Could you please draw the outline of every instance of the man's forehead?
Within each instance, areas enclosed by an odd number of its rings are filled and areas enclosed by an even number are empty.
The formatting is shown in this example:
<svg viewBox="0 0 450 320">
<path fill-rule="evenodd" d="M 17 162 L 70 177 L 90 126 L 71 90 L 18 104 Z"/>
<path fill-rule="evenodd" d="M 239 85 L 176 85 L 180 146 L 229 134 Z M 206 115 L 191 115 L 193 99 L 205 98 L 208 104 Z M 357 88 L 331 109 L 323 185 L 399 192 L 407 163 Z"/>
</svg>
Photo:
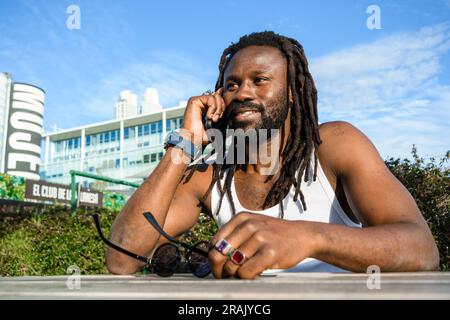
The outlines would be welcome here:
<svg viewBox="0 0 450 320">
<path fill-rule="evenodd" d="M 244 68 L 245 69 L 250 69 L 261 71 L 270 71 L 275 69 L 282 68 L 285 70 L 286 66 L 286 61 L 279 49 L 271 46 L 249 46 L 238 51 L 232 58 L 228 66 L 225 71 L 225 74 L 227 74 L 238 69 Z"/>
</svg>

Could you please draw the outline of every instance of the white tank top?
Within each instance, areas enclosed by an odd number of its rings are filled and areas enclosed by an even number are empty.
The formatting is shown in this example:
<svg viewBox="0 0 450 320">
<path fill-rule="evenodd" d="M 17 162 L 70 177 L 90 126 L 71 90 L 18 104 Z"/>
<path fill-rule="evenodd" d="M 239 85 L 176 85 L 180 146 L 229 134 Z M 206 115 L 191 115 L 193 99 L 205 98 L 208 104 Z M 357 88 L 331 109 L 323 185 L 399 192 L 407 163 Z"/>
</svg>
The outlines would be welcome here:
<svg viewBox="0 0 450 320">
<path fill-rule="evenodd" d="M 289 220 L 298 220 L 331 223 L 361 228 L 361 224 L 354 223 L 345 213 L 338 201 L 333 190 L 318 161 L 317 177 L 316 181 L 312 181 L 314 166 L 314 160 L 312 158 L 309 173 L 309 182 L 302 181 L 301 188 L 306 201 L 307 210 L 304 210 L 299 196 L 295 203 L 293 199 L 295 191 L 293 186 L 282 202 L 284 210 L 284 219 Z M 271 269 L 267 270 L 262 274 L 267 274 L 281 272 L 347 272 L 347 271 L 313 258 L 307 258 L 294 267 L 289 269 Z M 220 196 L 220 192 L 216 183 L 211 192 L 211 211 L 216 222 L 219 228 L 225 225 L 232 217 L 232 210 L 230 200 L 225 193 L 219 213 L 217 212 Z M 237 196 L 233 178 L 231 184 L 231 192 L 237 213 L 241 211 L 267 215 L 273 217 L 281 217 L 281 209 L 279 205 L 263 210 L 258 211 L 245 209 L 239 201 Z M 221 182 L 222 186 L 226 176 L 226 172 Z"/>
</svg>

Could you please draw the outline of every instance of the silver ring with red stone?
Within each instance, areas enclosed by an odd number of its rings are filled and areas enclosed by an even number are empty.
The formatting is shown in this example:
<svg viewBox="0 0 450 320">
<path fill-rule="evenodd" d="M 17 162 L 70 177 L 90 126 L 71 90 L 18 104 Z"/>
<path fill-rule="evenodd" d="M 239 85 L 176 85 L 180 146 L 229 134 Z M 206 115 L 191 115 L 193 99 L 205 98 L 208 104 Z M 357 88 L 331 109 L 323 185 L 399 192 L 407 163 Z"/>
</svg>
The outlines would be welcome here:
<svg viewBox="0 0 450 320">
<path fill-rule="evenodd" d="M 247 258 L 245 254 L 241 251 L 238 248 L 231 253 L 229 255 L 230 260 L 237 265 L 242 265 L 246 259 Z"/>
<path fill-rule="evenodd" d="M 221 239 L 220 241 L 216 243 L 215 248 L 218 251 L 223 255 L 227 256 L 228 254 L 236 250 L 231 246 L 232 245 L 225 240 L 226 239 Z"/>
</svg>

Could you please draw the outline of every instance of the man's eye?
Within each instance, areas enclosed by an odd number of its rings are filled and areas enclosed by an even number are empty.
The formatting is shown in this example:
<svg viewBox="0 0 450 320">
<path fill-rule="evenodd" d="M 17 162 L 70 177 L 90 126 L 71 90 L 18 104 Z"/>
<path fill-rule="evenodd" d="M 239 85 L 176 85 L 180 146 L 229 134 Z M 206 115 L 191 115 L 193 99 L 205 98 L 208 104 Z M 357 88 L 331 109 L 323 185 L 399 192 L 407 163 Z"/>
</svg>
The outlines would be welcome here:
<svg viewBox="0 0 450 320">
<path fill-rule="evenodd" d="M 265 81 L 268 80 L 267 78 L 259 77 L 255 79 L 256 84 L 257 83 L 260 83 Z"/>
<path fill-rule="evenodd" d="M 233 89 L 238 86 L 234 83 L 228 83 L 226 87 L 227 89 L 228 90 Z"/>
</svg>

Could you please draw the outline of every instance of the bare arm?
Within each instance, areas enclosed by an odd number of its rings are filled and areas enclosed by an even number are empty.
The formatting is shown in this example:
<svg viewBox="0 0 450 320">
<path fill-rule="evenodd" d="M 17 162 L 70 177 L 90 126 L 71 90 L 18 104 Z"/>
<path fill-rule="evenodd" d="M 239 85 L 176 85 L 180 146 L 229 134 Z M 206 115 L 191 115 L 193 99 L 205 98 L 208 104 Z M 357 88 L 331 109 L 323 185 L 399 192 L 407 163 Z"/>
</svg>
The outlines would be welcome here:
<svg viewBox="0 0 450 320">
<path fill-rule="evenodd" d="M 177 164 L 172 161 L 171 156 L 184 157 L 181 150 L 170 147 L 158 165 L 150 176 L 131 197 L 116 219 L 111 230 L 111 241 L 131 251 L 145 256 L 149 256 L 157 244 L 159 235 L 146 220 L 142 214 L 146 211 L 151 211 L 160 225 L 164 227 L 165 231 L 173 235 L 179 234 L 193 226 L 200 212 L 200 208 L 196 206 L 198 200 L 190 184 L 179 184 L 187 167 L 184 163 Z M 106 263 L 108 268 L 112 273 L 126 274 L 135 272 L 144 265 L 138 261 L 124 255 L 111 248 L 107 249 Z"/>
<path fill-rule="evenodd" d="M 317 233 L 321 235 L 322 244 L 317 253 L 317 258 L 353 271 L 365 272 L 368 265 L 378 265 L 383 271 L 405 271 L 436 270 L 439 266 L 439 255 L 431 233 L 413 198 L 403 185 L 396 179 L 388 169 L 373 145 L 359 130 L 345 122 L 329 123 L 330 129 L 325 131 L 323 151 L 329 153 L 331 142 L 338 151 L 327 157 L 343 185 L 348 202 L 352 210 L 363 224 L 364 228 L 358 229 L 335 225 L 317 225 Z M 342 136 L 335 138 L 329 131 L 341 130 Z"/>
<path fill-rule="evenodd" d="M 312 257 L 354 272 L 366 272 L 368 265 L 378 265 L 382 271 L 414 271 L 437 270 L 439 266 L 439 257 L 436 245 L 429 229 L 412 197 L 406 189 L 388 170 L 372 143 L 358 130 L 346 122 L 328 124 L 329 128 L 321 128 L 321 136 L 324 143 L 320 146 L 319 155 L 322 164 L 332 169 L 343 184 L 346 196 L 352 210 L 363 224 L 363 228 L 354 228 L 340 225 L 303 221 L 289 221 L 246 212 L 238 214 L 217 233 L 211 242 L 215 243 L 223 238 L 247 255 L 247 259 L 242 266 L 238 266 L 228 260 L 216 250 L 210 250 L 210 258 L 215 276 L 220 278 L 224 275 L 235 275 L 244 279 L 254 278 L 266 269 L 277 268 L 284 269 L 293 267 L 307 257 Z M 343 132 L 339 137 L 333 137 L 332 131 L 337 128 Z"/>
<path fill-rule="evenodd" d="M 200 212 L 200 201 L 209 186 L 208 170 L 202 173 L 195 173 L 187 183 L 180 183 L 186 170 L 188 161 L 182 150 L 173 147 L 169 147 L 163 158 L 149 177 L 132 196 L 117 217 L 112 227 L 111 234 L 111 241 L 128 250 L 144 256 L 150 256 L 157 244 L 165 242 L 143 216 L 143 212 L 150 211 L 166 232 L 173 236 L 178 236 L 193 227 L 197 220 Z M 219 95 L 193 97 L 189 100 L 185 111 L 182 135 L 185 138 L 196 142 L 207 143 L 208 141 L 202 122 L 202 112 L 207 111 L 207 117 L 217 122 L 223 112 L 225 105 Z M 127 274 L 136 272 L 143 264 L 108 247 L 106 261 L 109 271 L 113 273 Z"/>
</svg>

